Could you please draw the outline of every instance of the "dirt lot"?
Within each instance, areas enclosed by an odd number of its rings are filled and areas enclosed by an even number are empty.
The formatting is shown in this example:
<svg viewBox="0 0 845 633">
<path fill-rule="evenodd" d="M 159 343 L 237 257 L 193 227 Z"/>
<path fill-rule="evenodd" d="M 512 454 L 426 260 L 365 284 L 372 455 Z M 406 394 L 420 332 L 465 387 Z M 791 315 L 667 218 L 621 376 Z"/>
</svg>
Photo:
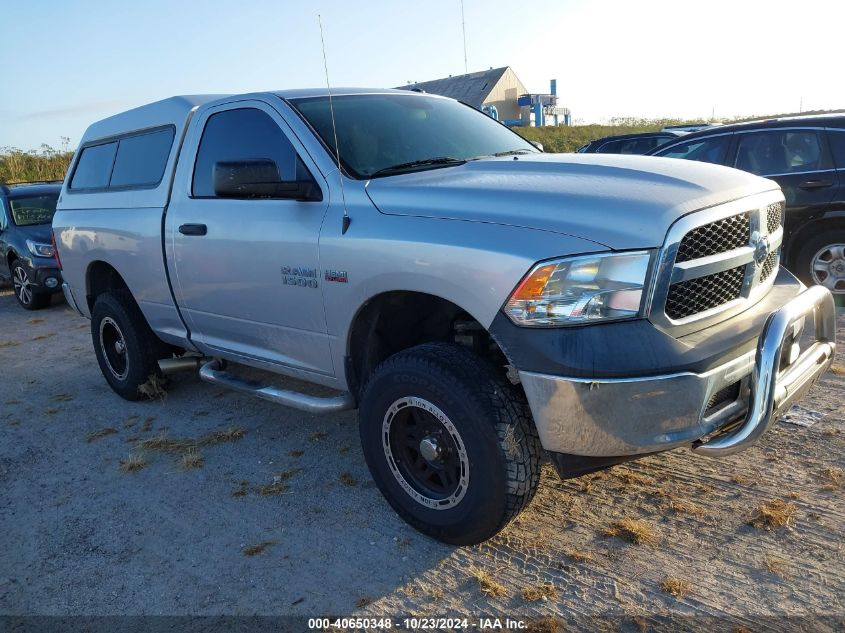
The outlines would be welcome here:
<svg viewBox="0 0 845 633">
<path fill-rule="evenodd" d="M 457 549 L 434 542 L 412 530 L 391 511 L 371 481 L 358 445 L 355 413 L 311 416 L 214 388 L 187 374 L 175 379 L 166 399 L 128 404 L 109 391 L 91 351 L 88 324 L 59 301 L 43 312 L 24 313 L 7 289 L 0 289 L 0 530 L 0 614 L 95 615 L 340 615 L 499 616 L 521 620 L 533 630 L 762 630 L 840 630 L 845 616 L 845 431 L 843 356 L 802 404 L 824 416 L 809 428 L 781 422 L 759 445 L 741 455 L 716 461 L 679 450 L 564 483 L 546 466 L 541 489 L 529 510 L 502 534 L 482 546 Z M 840 315 L 839 340 L 845 340 L 845 317 Z"/>
</svg>

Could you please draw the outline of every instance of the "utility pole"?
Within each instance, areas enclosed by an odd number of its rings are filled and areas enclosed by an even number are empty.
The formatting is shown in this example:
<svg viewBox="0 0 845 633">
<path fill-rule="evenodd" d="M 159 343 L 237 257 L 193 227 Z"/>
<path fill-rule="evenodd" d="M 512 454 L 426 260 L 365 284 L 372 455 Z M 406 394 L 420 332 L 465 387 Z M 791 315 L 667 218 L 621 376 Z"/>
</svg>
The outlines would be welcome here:
<svg viewBox="0 0 845 633">
<path fill-rule="evenodd" d="M 465 67 L 465 74 L 468 74 L 467 54 L 466 43 L 466 34 L 464 12 L 464 4 L 463 0 L 461 0 L 461 14 L 462 20 L 463 42 L 464 57 Z"/>
</svg>

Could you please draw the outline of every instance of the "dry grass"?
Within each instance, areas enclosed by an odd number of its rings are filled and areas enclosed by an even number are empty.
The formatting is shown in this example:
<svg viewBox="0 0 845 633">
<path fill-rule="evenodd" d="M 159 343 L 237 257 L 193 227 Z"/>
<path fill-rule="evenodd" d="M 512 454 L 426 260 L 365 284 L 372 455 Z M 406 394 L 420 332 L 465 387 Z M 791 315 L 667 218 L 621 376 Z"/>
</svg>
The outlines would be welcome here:
<svg viewBox="0 0 845 633">
<path fill-rule="evenodd" d="M 769 572 L 782 578 L 785 578 L 788 574 L 788 566 L 786 561 L 772 556 L 767 556 L 764 560 L 764 564 Z"/>
<path fill-rule="evenodd" d="M 184 453 L 180 461 L 181 468 L 186 470 L 193 469 L 202 468 L 204 464 L 204 459 L 200 452 L 194 448 L 191 448 Z"/>
<path fill-rule="evenodd" d="M 584 563 L 593 562 L 593 556 L 586 552 L 580 552 L 573 550 L 567 550 L 563 553 L 569 558 L 577 562 Z"/>
<path fill-rule="evenodd" d="M 110 435 L 118 433 L 116 429 L 112 427 L 106 427 L 99 430 L 93 432 L 89 434 L 86 438 L 86 443 L 91 443 L 97 440 Z"/>
<path fill-rule="evenodd" d="M 371 598 L 367 596 L 363 596 L 356 601 L 356 608 L 363 608 L 367 606 L 372 603 L 372 598 Z"/>
<path fill-rule="evenodd" d="M 507 590 L 504 585 L 495 580 L 487 571 L 473 566 L 469 570 L 470 575 L 476 580 L 482 593 L 487 596 L 494 597 L 502 597 L 507 595 Z"/>
<path fill-rule="evenodd" d="M 534 602 L 542 600 L 550 600 L 558 598 L 558 592 L 555 586 L 551 584 L 543 584 L 526 588 L 522 592 L 523 599 L 530 602 Z"/>
<path fill-rule="evenodd" d="M 704 509 L 693 503 L 673 496 L 668 502 L 666 506 L 667 508 L 672 510 L 676 513 L 683 514 L 688 514 L 700 517 L 705 515 Z"/>
<path fill-rule="evenodd" d="M 315 431 L 308 436 L 307 440 L 311 442 L 320 441 L 328 437 L 328 433 L 324 431 Z"/>
<path fill-rule="evenodd" d="M 214 432 L 199 441 L 199 445 L 206 446 L 222 443 L 226 443 L 237 442 L 245 436 L 246 432 L 242 429 L 234 427 L 231 427 L 223 431 Z"/>
<path fill-rule="evenodd" d="M 843 484 L 843 469 L 836 467 L 827 467 L 821 471 L 821 477 L 824 482 L 823 489 L 832 491 L 841 488 Z"/>
<path fill-rule="evenodd" d="M 144 421 L 142 426 L 141 428 L 141 432 L 149 432 L 152 430 L 153 422 L 155 418 L 153 417 L 147 417 Z"/>
<path fill-rule="evenodd" d="M 840 364 L 833 364 L 830 368 L 830 372 L 837 375 L 845 375 L 845 366 L 844 366 Z"/>
<path fill-rule="evenodd" d="M 141 448 L 148 450 L 154 450 L 167 453 L 181 453 L 197 446 L 196 442 L 190 439 L 170 438 L 164 433 L 154 437 L 143 440 L 140 444 Z"/>
<path fill-rule="evenodd" d="M 749 477 L 745 475 L 741 474 L 735 474 L 731 479 L 732 482 L 738 485 L 745 486 L 749 486 L 754 485 L 755 481 Z"/>
<path fill-rule="evenodd" d="M 624 518 L 614 523 L 611 527 L 602 529 L 602 533 L 606 536 L 611 537 L 617 537 L 637 545 L 642 544 L 655 544 L 658 540 L 658 536 L 653 527 L 646 521 L 639 519 Z"/>
<path fill-rule="evenodd" d="M 146 382 L 142 384 L 138 387 L 138 393 L 143 396 L 151 400 L 160 399 L 164 399 L 167 394 L 165 387 L 166 383 L 165 379 L 152 372 L 149 376 Z"/>
<path fill-rule="evenodd" d="M 34 341 L 46 340 L 46 339 L 50 338 L 55 335 L 52 333 L 44 333 L 32 337 L 31 340 Z"/>
<path fill-rule="evenodd" d="M 238 483 L 238 487 L 232 490 L 231 495 L 233 497 L 240 497 L 247 496 L 249 491 L 249 481 L 242 481 Z"/>
<path fill-rule="evenodd" d="M 682 579 L 670 577 L 666 577 L 661 583 L 661 590 L 670 594 L 676 598 L 681 599 L 691 590 L 691 585 L 689 582 Z"/>
<path fill-rule="evenodd" d="M 290 469 L 274 474 L 274 481 L 258 488 L 259 495 L 270 496 L 281 494 L 287 491 L 289 487 L 287 481 L 294 475 L 299 472 L 299 469 Z"/>
<path fill-rule="evenodd" d="M 358 484 L 357 480 L 348 472 L 344 472 L 339 475 L 340 482 L 349 487 L 353 487 Z"/>
<path fill-rule="evenodd" d="M 18 345 L 18 342 L 10 340 L 2 340 L 4 341 L 0 341 L 0 349 L 5 348 L 13 347 Z"/>
<path fill-rule="evenodd" d="M 40 318 L 34 317 L 35 318 L 30 318 L 28 321 L 29 324 L 39 324 L 44 322 L 45 320 L 44 318 Z"/>
<path fill-rule="evenodd" d="M 242 550 L 243 555 L 251 557 L 262 554 L 270 547 L 278 543 L 274 540 L 268 540 L 260 543 L 244 547 Z"/>
<path fill-rule="evenodd" d="M 748 522 L 751 525 L 756 528 L 772 530 L 790 526 L 793 521 L 796 514 L 796 507 L 791 503 L 778 499 L 766 502 L 759 505 L 755 512 Z"/>
<path fill-rule="evenodd" d="M 294 458 L 298 458 L 302 456 L 305 452 L 301 450 L 293 450 L 289 452 L 289 456 Z"/>
<path fill-rule="evenodd" d="M 246 432 L 241 429 L 233 427 L 226 430 L 214 432 L 200 439 L 184 438 L 169 438 L 164 429 L 161 434 L 155 437 L 146 439 L 141 442 L 140 446 L 147 450 L 154 450 L 167 453 L 185 453 L 189 451 L 222 443 L 236 442 L 243 438 Z M 148 418 L 142 430 L 151 428 L 152 418 Z"/>
<path fill-rule="evenodd" d="M 52 401 L 61 402 L 65 402 L 74 400 L 74 396 L 70 394 L 65 393 L 61 393 L 53 396 L 51 398 Z"/>
<path fill-rule="evenodd" d="M 121 461 L 119 468 L 123 473 L 131 473 L 136 472 L 147 466 L 147 462 L 142 453 L 132 453 L 125 461 Z"/>
</svg>

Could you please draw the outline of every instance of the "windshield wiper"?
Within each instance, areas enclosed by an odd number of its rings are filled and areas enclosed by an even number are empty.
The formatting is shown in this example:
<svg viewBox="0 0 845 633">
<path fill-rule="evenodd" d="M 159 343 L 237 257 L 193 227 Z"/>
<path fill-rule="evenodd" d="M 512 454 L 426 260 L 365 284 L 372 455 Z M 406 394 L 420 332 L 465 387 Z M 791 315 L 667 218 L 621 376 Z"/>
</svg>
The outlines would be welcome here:
<svg viewBox="0 0 845 633">
<path fill-rule="evenodd" d="M 503 151 L 492 154 L 492 156 L 496 157 L 500 157 L 514 155 L 530 154 L 535 153 L 530 150 L 524 149 L 516 149 L 514 150 Z"/>
<path fill-rule="evenodd" d="M 397 164 L 380 169 L 369 175 L 372 177 L 407 171 L 411 171 L 420 167 L 441 166 L 465 164 L 467 160 L 444 156 L 418 160 Z"/>
</svg>

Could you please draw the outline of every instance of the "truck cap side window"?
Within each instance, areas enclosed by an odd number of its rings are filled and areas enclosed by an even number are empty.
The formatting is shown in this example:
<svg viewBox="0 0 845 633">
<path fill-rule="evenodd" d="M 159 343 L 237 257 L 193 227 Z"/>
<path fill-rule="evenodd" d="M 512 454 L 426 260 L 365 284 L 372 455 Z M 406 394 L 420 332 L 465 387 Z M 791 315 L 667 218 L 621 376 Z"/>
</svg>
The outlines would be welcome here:
<svg viewBox="0 0 845 633">
<path fill-rule="evenodd" d="M 311 180 L 311 175 L 299 159 L 294 148 L 279 126 L 267 113 L 255 108 L 238 108 L 211 115 L 206 123 L 197 153 L 193 176 L 192 197 L 215 197 L 213 179 L 215 163 L 222 162 L 255 160 L 272 161 L 276 164 L 281 181 Z"/>
<path fill-rule="evenodd" d="M 113 141 L 89 146 L 83 148 L 71 179 L 70 190 L 99 190 L 136 188 L 156 186 L 160 183 L 169 156 L 176 129 L 169 127 L 147 132 L 130 134 Z"/>
<path fill-rule="evenodd" d="M 115 187 L 153 185 L 158 183 L 161 179 L 166 165 L 175 133 L 173 128 L 168 128 L 149 133 L 120 139 L 109 187 Z"/>
<path fill-rule="evenodd" d="M 83 149 L 75 169 L 70 185 L 70 189 L 102 189 L 108 186 L 111 172 L 117 148 L 117 142 L 112 142 L 99 145 L 90 146 Z"/>
</svg>

